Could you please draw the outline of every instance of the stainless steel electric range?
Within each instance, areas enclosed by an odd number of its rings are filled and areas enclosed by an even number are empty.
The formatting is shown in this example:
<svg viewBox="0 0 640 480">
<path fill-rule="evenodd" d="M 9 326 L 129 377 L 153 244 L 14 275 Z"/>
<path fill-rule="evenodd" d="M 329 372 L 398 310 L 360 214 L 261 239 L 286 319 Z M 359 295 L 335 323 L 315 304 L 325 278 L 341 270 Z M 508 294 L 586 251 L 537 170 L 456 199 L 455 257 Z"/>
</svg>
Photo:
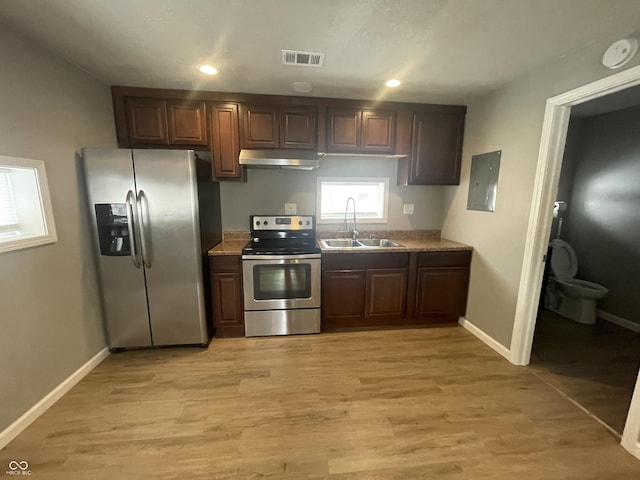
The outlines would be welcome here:
<svg viewBox="0 0 640 480">
<path fill-rule="evenodd" d="M 316 241 L 315 217 L 311 215 L 288 215 L 276 216 L 254 215 L 250 217 L 251 240 L 242 251 L 244 297 L 245 337 L 262 336 L 319 333 L 321 313 L 321 253 Z"/>
</svg>

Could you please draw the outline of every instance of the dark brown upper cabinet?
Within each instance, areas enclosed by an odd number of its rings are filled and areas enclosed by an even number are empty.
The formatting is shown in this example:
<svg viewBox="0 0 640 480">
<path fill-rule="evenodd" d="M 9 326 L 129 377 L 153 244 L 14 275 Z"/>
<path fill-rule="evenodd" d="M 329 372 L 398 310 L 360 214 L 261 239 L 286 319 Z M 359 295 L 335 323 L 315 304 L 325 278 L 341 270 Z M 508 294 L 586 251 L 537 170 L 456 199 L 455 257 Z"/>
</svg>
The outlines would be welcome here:
<svg viewBox="0 0 640 480">
<path fill-rule="evenodd" d="M 459 107 L 463 110 L 459 112 L 417 112 L 413 114 L 411 132 L 411 145 L 408 157 L 398 160 L 398 185 L 459 185 L 462 146 L 465 114 L 464 107 Z"/>
<path fill-rule="evenodd" d="M 354 153 L 391 154 L 395 153 L 396 111 L 331 108 L 327 108 L 326 116 L 327 120 L 326 151 L 332 153 Z"/>
<path fill-rule="evenodd" d="M 129 97 L 124 100 L 128 141 L 128 146 L 143 145 L 169 145 L 169 140 L 167 125 L 167 118 L 166 101 L 161 99 L 149 98 L 141 98 Z"/>
<path fill-rule="evenodd" d="M 170 100 L 166 102 L 167 110 L 168 141 L 170 145 L 183 145 L 204 146 L 208 145 L 206 110 L 206 103 L 203 101 L 190 101 Z"/>
<path fill-rule="evenodd" d="M 237 163 L 240 148 L 290 148 L 316 150 L 337 154 L 361 154 L 398 155 L 398 185 L 451 185 L 459 183 L 461 154 L 466 106 L 383 102 L 373 105 L 369 101 L 260 95 L 237 93 L 154 89 L 114 86 L 112 90 L 118 142 L 122 148 L 191 148 L 202 151 L 205 146 L 211 148 L 214 174 L 220 180 L 246 180 L 246 170 Z"/>
<path fill-rule="evenodd" d="M 233 103 L 211 103 L 211 126 L 212 130 L 211 141 L 213 172 L 215 179 L 244 179 L 244 169 L 239 163 L 239 154 L 240 150 L 239 135 L 239 120 L 238 105 Z"/>
<path fill-rule="evenodd" d="M 280 109 L 280 148 L 317 149 L 317 125 L 316 121 L 317 115 L 317 109 L 314 107 L 284 107 Z"/>
<path fill-rule="evenodd" d="M 317 109 L 313 107 L 289 107 L 273 105 L 243 105 L 241 109 L 242 127 L 241 148 L 284 148 L 317 149 L 317 136 L 316 125 Z"/>
<path fill-rule="evenodd" d="M 152 98 L 143 98 L 129 97 L 124 100 L 128 139 L 128 146 L 171 145 L 202 146 L 208 145 L 206 118 L 206 103 L 202 101 L 168 100 Z"/>
</svg>

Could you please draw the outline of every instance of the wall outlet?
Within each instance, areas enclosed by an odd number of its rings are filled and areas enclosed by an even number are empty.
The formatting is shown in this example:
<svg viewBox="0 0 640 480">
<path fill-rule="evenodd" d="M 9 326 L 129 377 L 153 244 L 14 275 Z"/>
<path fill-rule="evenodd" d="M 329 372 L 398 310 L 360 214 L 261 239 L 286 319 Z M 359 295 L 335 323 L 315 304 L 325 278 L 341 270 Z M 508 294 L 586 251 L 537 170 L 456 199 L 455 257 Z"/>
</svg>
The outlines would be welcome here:
<svg viewBox="0 0 640 480">
<path fill-rule="evenodd" d="M 403 204 L 403 214 L 414 214 L 414 204 Z"/>
<path fill-rule="evenodd" d="M 285 209 L 285 214 L 290 215 L 295 215 L 297 212 L 297 204 L 295 203 L 286 203 L 285 206 L 284 211 Z"/>
</svg>

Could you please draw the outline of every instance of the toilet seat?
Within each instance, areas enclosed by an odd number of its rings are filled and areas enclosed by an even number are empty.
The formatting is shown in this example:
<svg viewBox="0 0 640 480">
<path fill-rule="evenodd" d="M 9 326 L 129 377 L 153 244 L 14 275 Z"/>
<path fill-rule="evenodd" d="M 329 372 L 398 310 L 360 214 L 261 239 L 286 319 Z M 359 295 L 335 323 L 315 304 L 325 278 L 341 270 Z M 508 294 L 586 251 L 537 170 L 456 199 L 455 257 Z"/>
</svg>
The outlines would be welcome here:
<svg viewBox="0 0 640 480">
<path fill-rule="evenodd" d="M 565 281 L 575 278 L 578 268 L 578 263 L 576 254 L 570 244 L 563 240 L 556 239 L 549 242 L 552 248 L 551 263 L 551 268 L 554 275 L 557 279 Z"/>
<path fill-rule="evenodd" d="M 604 292 L 608 293 L 608 289 L 602 285 L 584 280 L 576 279 L 565 280 L 561 281 L 561 283 L 574 286 L 588 290 L 592 290 L 598 292 Z"/>
</svg>

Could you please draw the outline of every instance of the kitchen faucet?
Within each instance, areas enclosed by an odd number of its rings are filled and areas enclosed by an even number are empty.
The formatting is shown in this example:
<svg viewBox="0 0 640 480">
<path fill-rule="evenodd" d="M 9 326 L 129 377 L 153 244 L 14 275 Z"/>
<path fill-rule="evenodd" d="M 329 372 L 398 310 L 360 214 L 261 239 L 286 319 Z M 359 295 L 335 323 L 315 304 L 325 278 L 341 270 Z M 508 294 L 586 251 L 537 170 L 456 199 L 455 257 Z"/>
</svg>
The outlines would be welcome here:
<svg viewBox="0 0 640 480">
<path fill-rule="evenodd" d="M 358 233 L 356 219 L 356 210 L 355 201 L 353 197 L 349 197 L 346 204 L 344 221 L 343 230 L 349 230 L 348 225 L 347 219 L 349 204 L 350 200 L 353 204 L 353 227 L 351 230 L 351 238 L 356 241 Z"/>
</svg>

